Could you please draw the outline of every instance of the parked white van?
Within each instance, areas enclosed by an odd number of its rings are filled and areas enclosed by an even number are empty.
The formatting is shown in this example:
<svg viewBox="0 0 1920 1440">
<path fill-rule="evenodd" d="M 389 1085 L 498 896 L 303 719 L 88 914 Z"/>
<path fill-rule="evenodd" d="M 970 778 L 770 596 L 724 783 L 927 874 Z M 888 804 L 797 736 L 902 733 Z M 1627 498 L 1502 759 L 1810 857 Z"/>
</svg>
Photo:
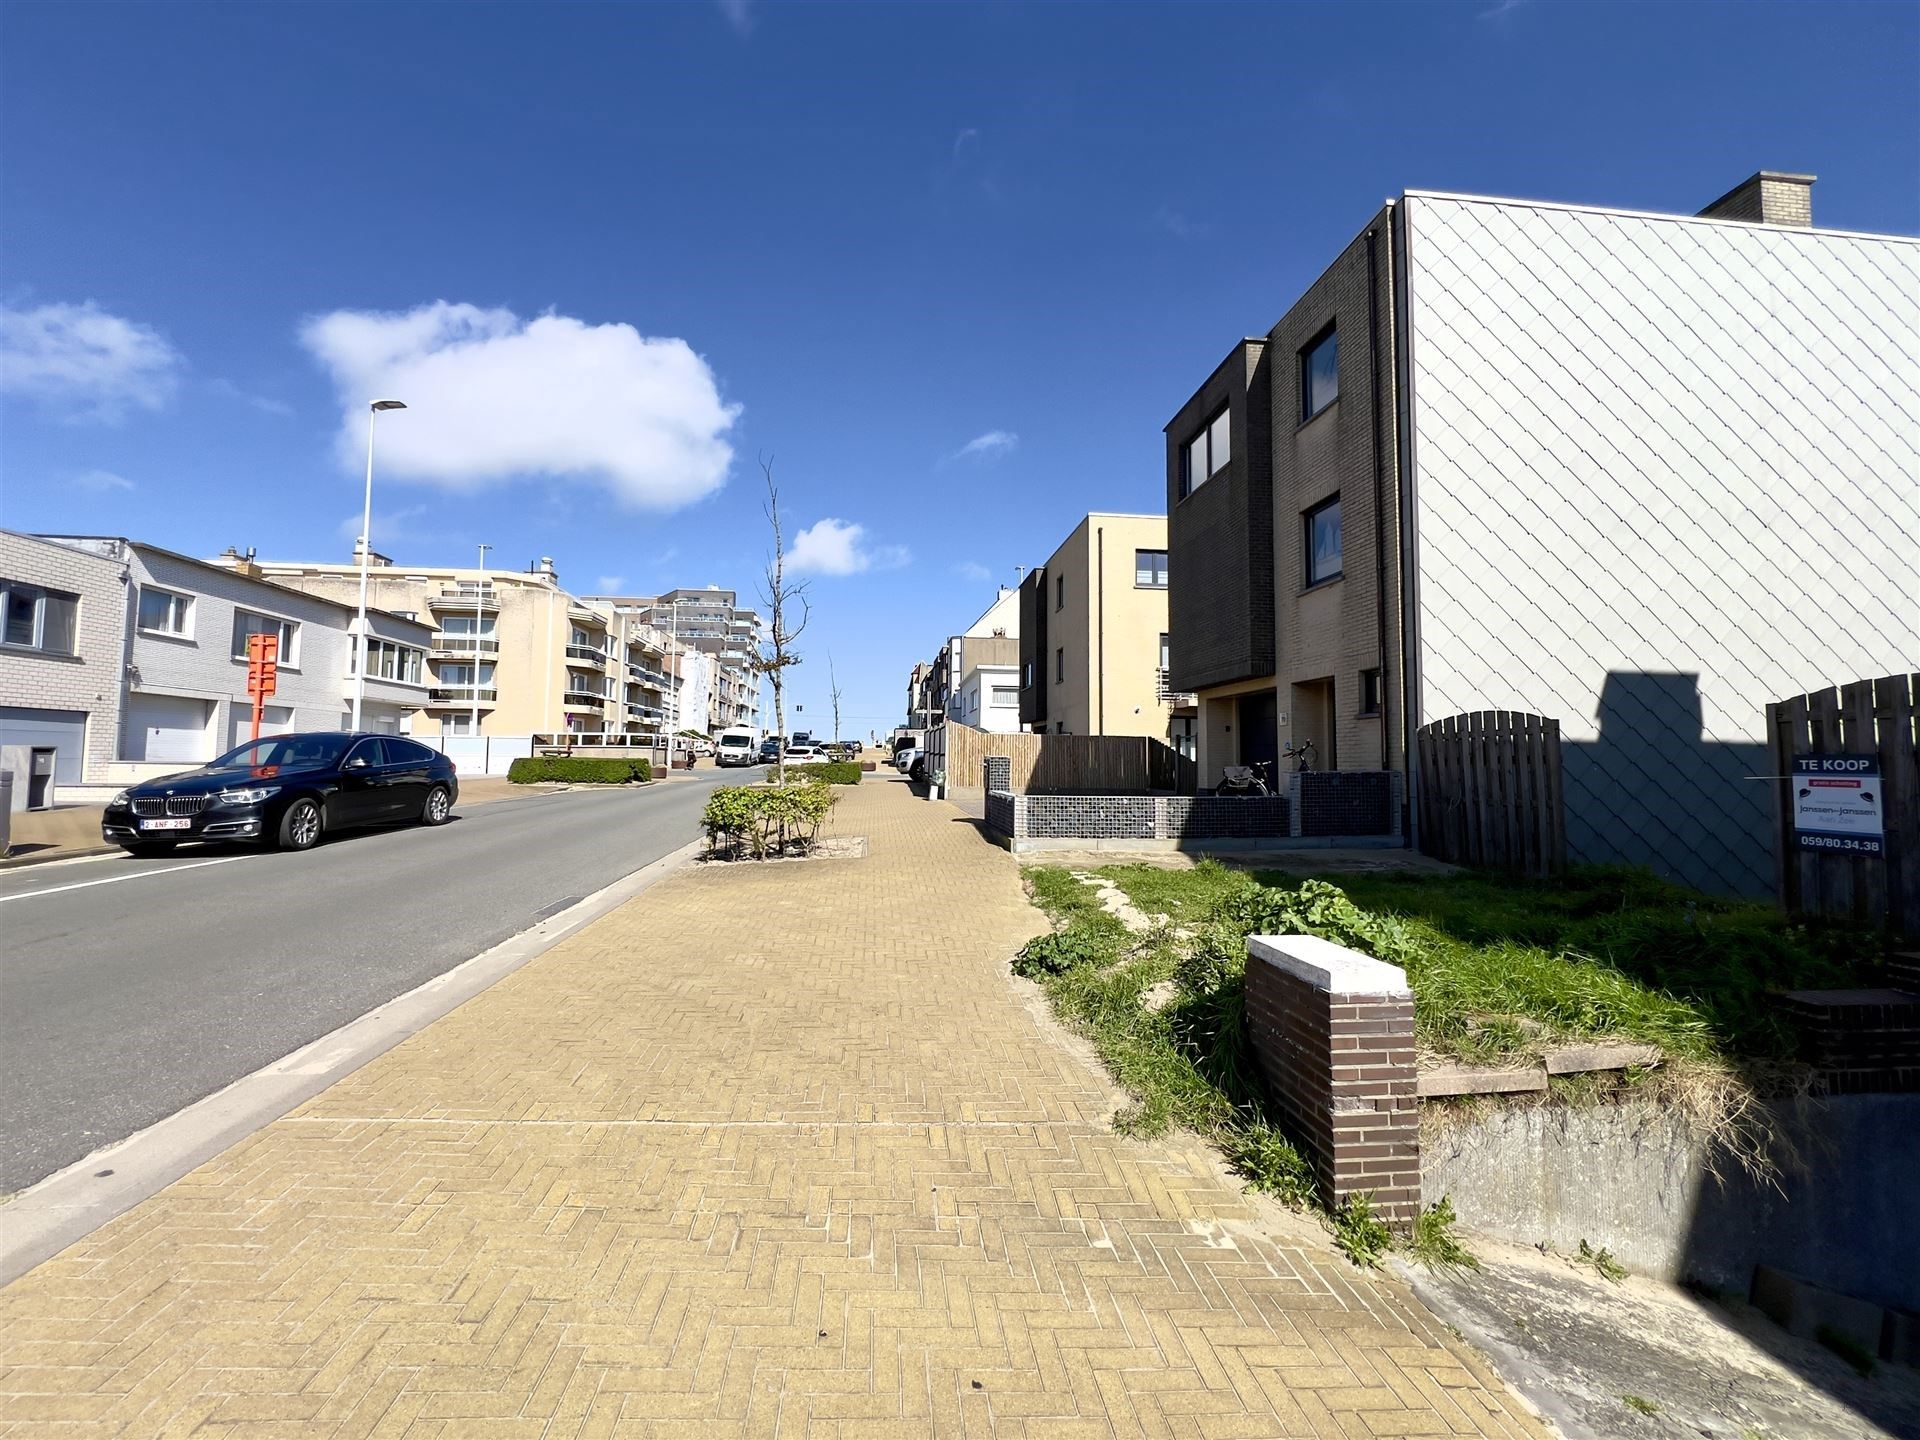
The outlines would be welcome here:
<svg viewBox="0 0 1920 1440">
<path fill-rule="evenodd" d="M 757 763 L 759 745 L 757 737 L 753 731 L 748 729 L 728 729 L 722 731 L 716 739 L 716 761 L 719 766 L 743 766 Z"/>
</svg>

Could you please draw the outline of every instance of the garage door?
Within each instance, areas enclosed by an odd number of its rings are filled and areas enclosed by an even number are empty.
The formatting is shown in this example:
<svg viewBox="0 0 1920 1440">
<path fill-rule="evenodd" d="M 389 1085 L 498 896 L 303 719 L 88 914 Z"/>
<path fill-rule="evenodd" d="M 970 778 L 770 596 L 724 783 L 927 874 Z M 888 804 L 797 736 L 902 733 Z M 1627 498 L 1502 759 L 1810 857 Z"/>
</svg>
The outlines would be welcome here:
<svg viewBox="0 0 1920 1440">
<path fill-rule="evenodd" d="M 158 762 L 202 762 L 213 757 L 209 727 L 212 701 L 134 692 L 129 696 L 127 714 L 128 759 Z"/>
<path fill-rule="evenodd" d="M 28 804 L 30 788 L 29 779 L 33 749 L 52 748 L 55 752 L 53 779 L 56 785 L 76 785 L 82 783 L 86 713 L 9 707 L 0 707 L 0 767 L 14 771 L 14 807 L 23 808 Z"/>
<path fill-rule="evenodd" d="M 269 705 L 264 709 L 260 732 L 262 736 L 290 733 L 295 729 L 292 707 Z M 231 735 L 228 748 L 232 748 L 251 740 L 252 705 L 242 702 L 235 702 L 230 705 Z"/>
</svg>

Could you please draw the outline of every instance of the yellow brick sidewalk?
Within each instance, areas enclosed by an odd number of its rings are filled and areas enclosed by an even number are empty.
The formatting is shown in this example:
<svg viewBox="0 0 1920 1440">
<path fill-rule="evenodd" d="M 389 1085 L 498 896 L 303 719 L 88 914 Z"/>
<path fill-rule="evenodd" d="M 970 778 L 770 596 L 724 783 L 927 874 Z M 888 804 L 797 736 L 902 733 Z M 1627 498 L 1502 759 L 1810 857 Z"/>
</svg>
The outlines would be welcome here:
<svg viewBox="0 0 1920 1440">
<path fill-rule="evenodd" d="M 869 837 L 864 860 L 689 868 L 0 1293 L 0 1433 L 21 1435 L 394 1436 L 1220 1437 L 1539 1436 L 1539 1428 L 1396 1282 L 1359 1275 L 1302 1226 L 1271 1228 L 1195 1145 L 1141 1145 L 1112 1135 L 1108 1083 L 1031 1012 L 1005 974 L 1005 957 L 1044 922 L 1023 900 L 1014 864 L 953 809 L 871 775 L 839 808 L 837 832 Z"/>
</svg>

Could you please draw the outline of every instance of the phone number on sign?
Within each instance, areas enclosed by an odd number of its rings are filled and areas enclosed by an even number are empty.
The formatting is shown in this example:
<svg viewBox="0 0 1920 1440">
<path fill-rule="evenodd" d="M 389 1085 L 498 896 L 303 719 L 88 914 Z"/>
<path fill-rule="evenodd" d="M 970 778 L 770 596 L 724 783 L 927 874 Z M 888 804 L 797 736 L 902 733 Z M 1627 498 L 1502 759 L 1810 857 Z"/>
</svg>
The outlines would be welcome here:
<svg viewBox="0 0 1920 1440">
<path fill-rule="evenodd" d="M 1799 837 L 1800 845 L 1805 848 L 1863 854 L 1880 854 L 1883 850 L 1882 841 L 1875 839 L 1839 837 L 1817 835 L 1803 835 Z"/>
</svg>

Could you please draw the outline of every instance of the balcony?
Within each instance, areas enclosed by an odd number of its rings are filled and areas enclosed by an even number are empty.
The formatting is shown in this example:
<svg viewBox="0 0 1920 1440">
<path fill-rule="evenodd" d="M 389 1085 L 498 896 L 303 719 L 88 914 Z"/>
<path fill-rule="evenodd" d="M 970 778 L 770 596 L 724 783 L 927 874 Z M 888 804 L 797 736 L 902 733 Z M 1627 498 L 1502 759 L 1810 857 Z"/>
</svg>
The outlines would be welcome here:
<svg viewBox="0 0 1920 1440">
<path fill-rule="evenodd" d="M 482 613 L 499 611 L 498 595 L 491 586 L 457 585 L 444 587 L 438 593 L 429 596 L 426 601 L 431 609 L 442 611 L 474 611 L 477 607 Z"/>
<path fill-rule="evenodd" d="M 603 690 L 593 689 L 577 684 L 570 680 L 563 693 L 565 701 L 603 704 L 610 698 Z"/>
<path fill-rule="evenodd" d="M 664 719 L 664 713 L 660 708 L 630 701 L 625 705 L 629 713 L 634 716 L 647 720 L 660 721 Z"/>
<path fill-rule="evenodd" d="M 1170 688 L 1170 671 L 1162 668 L 1156 670 L 1156 699 L 1175 708 L 1189 708 L 1197 706 L 1197 695 L 1191 692 L 1177 692 Z"/>
<path fill-rule="evenodd" d="M 436 657 L 470 657 L 474 655 L 498 655 L 499 643 L 495 637 L 441 632 L 435 634 L 431 643 L 431 653 Z"/>
<path fill-rule="evenodd" d="M 570 644 L 566 648 L 566 663 L 570 665 L 585 665 L 599 670 L 604 666 L 606 658 L 604 653 L 596 647 Z"/>
<path fill-rule="evenodd" d="M 477 688 L 471 685 L 435 686 L 428 691 L 428 708 L 470 708 L 476 704 L 489 706 L 497 702 L 497 689 L 491 686 Z"/>
</svg>

